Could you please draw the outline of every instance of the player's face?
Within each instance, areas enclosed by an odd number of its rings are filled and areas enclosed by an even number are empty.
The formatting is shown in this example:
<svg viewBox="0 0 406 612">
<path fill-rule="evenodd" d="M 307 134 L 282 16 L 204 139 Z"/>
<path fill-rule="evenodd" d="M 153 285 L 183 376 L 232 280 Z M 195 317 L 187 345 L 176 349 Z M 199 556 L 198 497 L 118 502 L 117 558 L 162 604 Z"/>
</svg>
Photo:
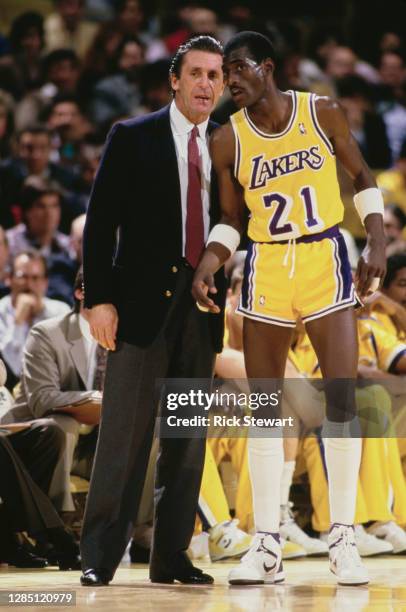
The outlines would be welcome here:
<svg viewBox="0 0 406 612">
<path fill-rule="evenodd" d="M 231 52 L 224 60 L 223 68 L 225 83 L 229 88 L 232 97 L 238 108 L 247 107 L 257 102 L 263 94 L 265 87 L 265 78 L 263 64 L 259 64 L 249 56 L 249 52 L 246 47 L 242 47 Z"/>
<path fill-rule="evenodd" d="M 385 293 L 390 298 L 406 307 L 406 268 L 402 268 L 397 271 L 395 278 L 387 289 L 385 289 Z"/>
<path fill-rule="evenodd" d="M 179 78 L 173 75 L 170 82 L 175 93 L 175 98 L 177 107 L 187 119 L 193 123 L 197 124 L 206 120 L 215 107 L 223 91 L 224 87 L 222 67 L 222 56 L 218 53 L 196 50 L 191 50 L 184 56 L 182 64 Z"/>
</svg>

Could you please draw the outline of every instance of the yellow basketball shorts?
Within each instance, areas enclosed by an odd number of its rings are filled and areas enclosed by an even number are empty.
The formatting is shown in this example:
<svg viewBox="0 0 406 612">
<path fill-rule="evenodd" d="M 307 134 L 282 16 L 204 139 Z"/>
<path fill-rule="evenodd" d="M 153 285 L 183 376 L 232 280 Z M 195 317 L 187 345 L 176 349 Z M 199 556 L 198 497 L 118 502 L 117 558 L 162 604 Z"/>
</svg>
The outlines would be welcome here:
<svg viewBox="0 0 406 612">
<path fill-rule="evenodd" d="M 250 242 L 245 262 L 243 283 L 240 300 L 237 312 L 252 319 L 287 327 L 294 327 L 299 316 L 304 322 L 310 321 L 355 304 L 360 303 L 355 292 L 345 241 L 336 225 L 320 233 L 279 242 L 266 243 Z"/>
</svg>

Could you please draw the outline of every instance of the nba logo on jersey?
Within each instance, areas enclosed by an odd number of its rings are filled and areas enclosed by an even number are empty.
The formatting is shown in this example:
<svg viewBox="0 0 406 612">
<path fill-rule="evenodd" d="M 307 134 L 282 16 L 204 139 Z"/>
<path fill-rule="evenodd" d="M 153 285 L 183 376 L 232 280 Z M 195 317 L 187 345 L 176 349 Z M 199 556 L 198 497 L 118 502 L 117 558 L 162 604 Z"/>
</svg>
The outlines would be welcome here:
<svg viewBox="0 0 406 612">
<path fill-rule="evenodd" d="M 264 305 L 265 303 L 265 297 L 264 295 L 260 295 L 259 299 L 259 303 L 260 305 Z"/>
<path fill-rule="evenodd" d="M 299 130 L 301 134 L 305 135 L 307 132 L 305 126 L 303 122 L 301 122 L 297 125 L 299 125 Z"/>
</svg>

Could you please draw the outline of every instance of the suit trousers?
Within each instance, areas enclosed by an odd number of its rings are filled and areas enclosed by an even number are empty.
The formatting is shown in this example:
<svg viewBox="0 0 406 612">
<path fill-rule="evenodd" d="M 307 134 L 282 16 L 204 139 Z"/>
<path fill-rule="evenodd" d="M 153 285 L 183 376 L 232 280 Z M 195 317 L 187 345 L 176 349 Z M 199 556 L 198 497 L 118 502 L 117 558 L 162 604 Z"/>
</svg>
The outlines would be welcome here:
<svg viewBox="0 0 406 612">
<path fill-rule="evenodd" d="M 31 536 L 48 529 L 57 528 L 63 528 L 63 524 L 47 495 L 53 472 L 56 464 L 64 448 L 64 440 L 63 435 L 59 428 L 54 425 L 46 426 L 37 423 L 28 429 L 7 435 L 0 434 L 0 496 L 3 502 L 7 522 L 12 531 L 27 531 Z"/>
<path fill-rule="evenodd" d="M 177 283 L 163 328 L 150 346 L 143 348 L 119 341 L 116 351 L 109 353 L 107 364 L 100 429 L 85 513 L 81 541 L 82 564 L 84 568 L 103 568 L 114 574 L 133 532 L 140 503 L 152 442 L 157 412 L 156 391 L 156 378 L 211 378 L 213 370 L 215 354 L 213 349 L 209 327 L 209 314 L 199 311 L 190 293 L 194 270 L 185 265 L 178 269 Z M 180 565 L 193 533 L 205 453 L 205 439 L 161 439 L 156 468 L 154 530 L 151 569 L 155 574 L 167 574 L 174 570 L 179 559 Z"/>
</svg>

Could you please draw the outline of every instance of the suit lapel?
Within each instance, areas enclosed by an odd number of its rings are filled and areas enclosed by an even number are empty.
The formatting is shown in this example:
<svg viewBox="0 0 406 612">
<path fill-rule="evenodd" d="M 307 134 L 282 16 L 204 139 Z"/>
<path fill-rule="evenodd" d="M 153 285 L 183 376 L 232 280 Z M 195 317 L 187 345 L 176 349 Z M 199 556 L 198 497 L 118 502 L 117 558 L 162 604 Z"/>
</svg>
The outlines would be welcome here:
<svg viewBox="0 0 406 612">
<path fill-rule="evenodd" d="M 172 229 L 175 235 L 173 237 L 177 244 L 182 245 L 182 217 L 181 196 L 179 172 L 175 144 L 170 123 L 169 105 L 157 113 L 155 127 L 156 160 L 160 160 L 160 176 L 156 179 L 161 181 L 164 187 L 164 191 L 168 206 L 168 212 Z"/>
<path fill-rule="evenodd" d="M 68 318 L 68 327 L 66 337 L 71 346 L 70 347 L 70 352 L 73 362 L 85 388 L 86 388 L 88 375 L 89 364 L 87 362 L 85 345 L 84 342 L 79 325 L 79 315 L 73 315 Z"/>
</svg>

